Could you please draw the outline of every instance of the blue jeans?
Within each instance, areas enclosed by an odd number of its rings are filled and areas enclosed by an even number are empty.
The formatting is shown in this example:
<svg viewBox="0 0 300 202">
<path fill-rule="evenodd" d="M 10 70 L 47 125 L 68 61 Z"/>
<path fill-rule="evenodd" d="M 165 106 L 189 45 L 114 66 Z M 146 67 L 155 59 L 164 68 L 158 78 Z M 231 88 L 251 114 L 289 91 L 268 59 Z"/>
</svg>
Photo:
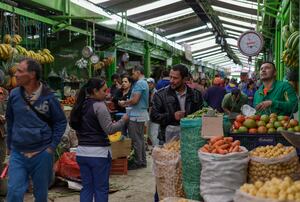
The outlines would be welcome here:
<svg viewBox="0 0 300 202">
<path fill-rule="evenodd" d="M 44 150 L 38 154 L 31 158 L 26 157 L 21 153 L 16 151 L 12 151 L 10 157 L 9 161 L 8 180 L 8 185 L 7 202 L 23 202 L 24 195 L 28 187 L 29 177 L 31 177 L 33 184 L 33 192 L 36 202 L 48 202 L 48 187 L 51 181 L 52 176 L 53 172 L 53 155 Z"/>
<path fill-rule="evenodd" d="M 109 188 L 109 175 L 111 167 L 111 158 L 109 154 L 108 158 L 96 157 L 89 157 L 77 156 L 77 162 L 80 168 L 80 173 L 83 187 L 80 193 L 80 202 L 92 202 L 94 197 L 95 202 L 108 202 Z"/>
</svg>

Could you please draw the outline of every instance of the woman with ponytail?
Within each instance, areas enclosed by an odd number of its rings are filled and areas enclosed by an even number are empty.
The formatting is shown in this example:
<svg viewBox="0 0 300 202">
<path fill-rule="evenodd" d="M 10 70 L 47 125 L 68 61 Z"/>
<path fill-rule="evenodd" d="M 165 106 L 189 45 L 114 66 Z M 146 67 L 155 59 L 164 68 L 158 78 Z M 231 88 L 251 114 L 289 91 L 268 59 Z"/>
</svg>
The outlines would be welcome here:
<svg viewBox="0 0 300 202">
<path fill-rule="evenodd" d="M 71 112 L 70 121 L 70 126 L 77 131 L 78 143 L 78 147 L 76 152 L 77 160 L 79 165 L 82 182 L 83 187 L 80 194 L 80 201 L 83 202 L 108 202 L 109 186 L 109 174 L 111 166 L 111 149 L 108 137 L 108 135 L 116 132 L 122 130 L 122 128 L 128 120 L 128 116 L 126 114 L 117 122 L 113 123 L 111 119 L 110 114 L 104 102 L 107 95 L 106 93 L 107 87 L 106 82 L 100 79 L 92 78 L 81 88 L 74 107 Z"/>
</svg>

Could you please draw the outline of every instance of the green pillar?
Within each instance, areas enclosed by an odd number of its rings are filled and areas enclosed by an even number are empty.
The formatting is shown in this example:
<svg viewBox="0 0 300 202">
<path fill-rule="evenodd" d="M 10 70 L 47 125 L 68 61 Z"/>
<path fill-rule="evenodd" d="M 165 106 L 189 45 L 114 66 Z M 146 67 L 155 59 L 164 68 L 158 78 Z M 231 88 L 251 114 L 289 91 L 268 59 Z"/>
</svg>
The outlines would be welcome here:
<svg viewBox="0 0 300 202">
<path fill-rule="evenodd" d="M 112 55 L 114 59 L 113 63 L 110 65 L 109 66 L 107 70 L 107 82 L 108 86 L 111 86 L 112 82 L 111 80 L 111 76 L 116 72 L 116 68 L 117 64 L 116 59 L 116 54 L 117 50 L 115 49 L 109 51 Z M 105 57 L 105 54 L 104 55 Z"/>
<path fill-rule="evenodd" d="M 150 77 L 151 69 L 151 58 L 150 47 L 149 42 L 144 42 L 144 47 L 145 51 L 144 56 L 144 69 L 145 77 Z"/>
</svg>

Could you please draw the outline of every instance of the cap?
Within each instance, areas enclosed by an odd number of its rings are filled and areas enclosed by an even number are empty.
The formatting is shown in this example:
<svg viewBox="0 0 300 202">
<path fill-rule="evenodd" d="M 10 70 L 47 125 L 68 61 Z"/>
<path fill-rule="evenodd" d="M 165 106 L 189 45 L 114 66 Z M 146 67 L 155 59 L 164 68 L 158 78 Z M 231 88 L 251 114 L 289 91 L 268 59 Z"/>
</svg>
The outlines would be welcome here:
<svg viewBox="0 0 300 202">
<path fill-rule="evenodd" d="M 147 82 L 150 83 L 155 83 L 155 80 L 152 78 L 147 78 Z"/>
</svg>

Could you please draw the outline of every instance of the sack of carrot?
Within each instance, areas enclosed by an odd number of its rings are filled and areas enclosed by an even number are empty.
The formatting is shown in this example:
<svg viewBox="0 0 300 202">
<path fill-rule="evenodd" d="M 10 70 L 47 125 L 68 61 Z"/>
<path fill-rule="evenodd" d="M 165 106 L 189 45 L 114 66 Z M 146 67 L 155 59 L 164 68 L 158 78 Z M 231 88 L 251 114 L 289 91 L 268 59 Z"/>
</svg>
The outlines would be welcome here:
<svg viewBox="0 0 300 202">
<path fill-rule="evenodd" d="M 205 152 L 207 153 L 211 153 L 224 155 L 229 153 L 238 152 L 242 152 L 242 150 L 240 146 L 240 142 L 239 140 L 233 141 L 233 139 L 232 137 L 214 136 L 216 137 L 212 137 L 209 142 L 199 149 L 199 151 Z"/>
</svg>

